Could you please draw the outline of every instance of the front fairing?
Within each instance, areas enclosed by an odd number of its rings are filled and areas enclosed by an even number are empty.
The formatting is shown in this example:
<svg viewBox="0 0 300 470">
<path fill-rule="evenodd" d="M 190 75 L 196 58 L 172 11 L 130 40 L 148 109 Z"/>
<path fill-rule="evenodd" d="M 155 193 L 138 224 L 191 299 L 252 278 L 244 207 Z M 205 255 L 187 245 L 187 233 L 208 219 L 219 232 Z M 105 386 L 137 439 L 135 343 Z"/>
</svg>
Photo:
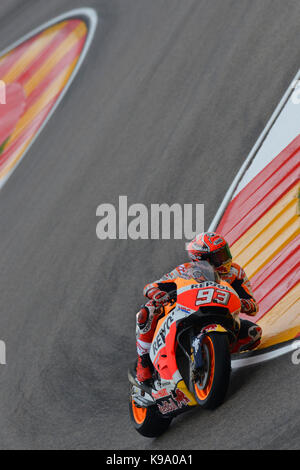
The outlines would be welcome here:
<svg viewBox="0 0 300 470">
<path fill-rule="evenodd" d="M 172 378 L 173 374 L 177 371 L 177 366 L 175 356 L 177 325 L 188 316 L 195 312 L 177 303 L 158 323 L 155 334 L 151 344 L 150 355 L 151 360 L 155 368 L 159 371 L 160 376 L 168 380 Z"/>
<path fill-rule="evenodd" d="M 177 326 L 185 319 L 189 316 L 191 322 L 196 320 L 192 317 L 199 314 L 204 316 L 206 308 L 216 310 L 215 316 L 218 318 L 218 311 L 224 311 L 231 323 L 237 321 L 240 310 L 240 301 L 238 296 L 231 286 L 225 282 L 219 283 L 208 281 L 199 283 L 194 279 L 185 279 L 180 277 L 174 280 L 177 287 L 177 293 L 176 304 L 165 307 L 165 315 L 158 322 L 150 350 L 150 357 L 154 366 L 163 378 L 170 379 L 177 370 L 175 355 L 176 351 L 176 344 Z M 206 315 L 213 320 L 213 315 L 209 313 Z M 226 323 L 230 328 L 230 323 Z"/>
<path fill-rule="evenodd" d="M 182 376 L 177 363 L 176 356 L 176 352 L 180 336 L 184 329 L 198 325 L 203 325 L 199 328 L 209 325 L 213 326 L 214 331 L 219 331 L 223 334 L 230 329 L 233 323 L 233 316 L 230 310 L 217 303 L 203 304 L 200 309 L 195 303 L 195 299 L 198 291 L 204 288 L 212 288 L 219 289 L 223 292 L 228 292 L 234 296 L 239 300 L 234 290 L 226 283 L 218 284 L 214 282 L 199 283 L 194 279 L 190 279 L 176 278 L 177 292 L 176 304 L 165 306 L 165 314 L 158 322 L 150 351 L 150 358 L 158 374 L 159 379 L 155 382 L 155 386 L 152 392 L 152 396 L 155 400 L 161 413 L 165 414 L 181 412 L 188 407 L 197 405 L 194 396 L 190 391 Z M 215 304 L 215 314 L 211 309 Z M 180 403 L 177 397 L 183 397 Z M 220 323 L 220 330 L 216 327 Z"/>
</svg>

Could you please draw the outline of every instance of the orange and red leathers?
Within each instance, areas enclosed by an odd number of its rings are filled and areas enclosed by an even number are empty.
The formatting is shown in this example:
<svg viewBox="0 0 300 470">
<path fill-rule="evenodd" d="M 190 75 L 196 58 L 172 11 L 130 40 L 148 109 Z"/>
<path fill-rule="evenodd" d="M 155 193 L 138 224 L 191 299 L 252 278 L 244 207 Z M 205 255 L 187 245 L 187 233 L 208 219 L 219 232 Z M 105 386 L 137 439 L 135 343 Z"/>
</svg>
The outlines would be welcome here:
<svg viewBox="0 0 300 470">
<path fill-rule="evenodd" d="M 137 350 L 139 357 L 149 353 L 153 337 L 157 323 L 158 319 L 162 312 L 161 307 L 157 306 L 155 301 L 150 300 L 143 306 L 141 308 L 137 314 Z"/>
<path fill-rule="evenodd" d="M 164 305 L 168 303 L 170 300 L 169 295 L 165 292 L 159 289 L 160 288 L 153 287 L 148 290 L 147 297 L 152 300 L 159 303 L 160 305 Z"/>
<path fill-rule="evenodd" d="M 136 341 L 138 355 L 137 370 L 137 379 L 141 382 L 151 379 L 152 375 L 149 365 L 149 353 L 157 322 L 162 312 L 161 307 L 158 306 L 155 301 L 151 300 L 141 307 L 136 317 L 137 335 L 137 343 Z"/>
<path fill-rule="evenodd" d="M 236 263 L 232 263 L 231 267 L 228 273 L 220 274 L 220 277 L 231 285 L 240 297 L 242 305 L 241 312 L 252 316 L 257 314 L 259 309 L 258 305 L 255 300 L 253 295 L 251 285 L 249 281 L 243 268 Z"/>
</svg>

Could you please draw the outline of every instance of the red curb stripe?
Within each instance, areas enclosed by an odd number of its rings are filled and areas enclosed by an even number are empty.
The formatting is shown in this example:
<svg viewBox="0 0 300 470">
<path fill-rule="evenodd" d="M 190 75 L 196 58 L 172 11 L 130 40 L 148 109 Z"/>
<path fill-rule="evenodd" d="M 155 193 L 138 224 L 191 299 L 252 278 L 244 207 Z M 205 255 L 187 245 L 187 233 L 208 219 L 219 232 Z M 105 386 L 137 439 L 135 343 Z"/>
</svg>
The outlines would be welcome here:
<svg viewBox="0 0 300 470">
<path fill-rule="evenodd" d="M 35 103 L 46 89 L 51 86 L 52 82 L 57 78 L 57 76 L 70 66 L 72 63 L 79 55 L 85 42 L 85 36 L 79 41 L 78 41 L 68 53 L 62 58 L 34 91 L 26 101 L 25 112 Z M 28 127 L 31 127 L 31 121 L 29 121 L 28 125 L 24 127 L 20 135 L 18 136 L 17 141 L 23 134 L 27 132 Z M 10 145 L 8 141 L 6 150 L 9 150 L 11 146 L 15 144 L 15 141 Z M 63 89 L 62 87 L 56 97 L 58 97 Z M 2 160 L 0 158 L 0 165 Z M 3 157 L 4 153 L 0 156 Z M 48 105 L 46 105 L 46 106 L 48 110 Z M 50 106 L 52 107 L 54 103 Z"/>
<path fill-rule="evenodd" d="M 23 89 L 20 84 L 16 83 L 11 83 L 6 88 L 6 105 L 0 105 L 0 146 L 5 142 L 12 132 L 21 115 L 23 114 L 25 107 L 25 97 Z"/>
<path fill-rule="evenodd" d="M 3 61 L 0 65 L 0 79 L 6 75 L 14 65 L 21 57 L 27 50 L 37 38 L 37 35 L 24 43 L 20 45 L 15 49 L 8 53 L 5 57 Z"/>
<path fill-rule="evenodd" d="M 18 77 L 18 82 L 24 85 L 32 76 L 47 60 L 55 50 L 59 46 L 61 42 L 67 38 L 78 25 L 80 22 L 80 20 L 71 20 L 63 27 L 65 28 L 60 29 L 52 40 L 38 56 L 34 58 L 32 62 L 26 69 L 22 75 Z"/>
<path fill-rule="evenodd" d="M 266 285 L 267 294 L 263 294 L 262 300 L 257 297 L 259 304 L 260 309 L 254 320 L 255 321 L 262 318 L 269 311 L 293 288 L 294 288 L 299 281 L 299 276 L 300 262 L 295 266 L 290 266 L 288 272 L 282 272 L 283 277 L 276 279 L 275 283 L 272 290 L 271 285 Z M 297 276 L 297 271 L 298 273 L 298 279 Z"/>
<path fill-rule="evenodd" d="M 292 185 L 299 179 L 299 172 L 298 168 L 300 144 L 300 135 L 273 160 L 252 180 L 248 184 L 229 204 L 217 229 L 218 232 L 230 238 L 229 242 L 232 244 L 262 216 L 264 212 L 270 209 L 275 202 L 289 189 L 289 181 L 281 187 L 281 193 L 279 196 L 275 186 L 279 185 L 285 178 L 287 181 L 289 176 L 294 173 Z M 241 223 L 241 213 L 247 217 L 246 224 Z"/>
<path fill-rule="evenodd" d="M 270 179 L 278 170 L 282 165 L 286 164 L 287 161 L 294 156 L 295 153 L 299 150 L 300 146 L 300 134 L 284 149 L 264 168 L 257 174 L 233 200 L 240 201 L 242 206 L 247 200 L 250 196 L 258 190 L 261 186 L 265 184 L 266 180 Z M 239 206 L 235 207 L 238 208 Z"/>
<path fill-rule="evenodd" d="M 36 133 L 44 121 L 44 120 L 57 99 L 60 93 L 58 93 L 40 112 L 30 123 L 27 127 L 25 131 L 16 139 L 10 147 L 6 148 L 4 152 L 0 156 L 0 170 L 2 170 L 13 154 L 17 149 L 22 147 L 22 146 L 28 139 L 31 140 L 30 137 L 33 138 Z"/>
<path fill-rule="evenodd" d="M 295 270 L 291 270 L 288 275 L 277 284 L 271 292 L 262 299 L 259 303 L 259 311 L 256 316 L 250 318 L 254 321 L 256 322 L 266 315 L 280 300 L 288 294 L 288 293 L 299 281 L 295 279 L 296 274 Z M 298 269 L 299 271 L 299 264 Z"/>
<path fill-rule="evenodd" d="M 274 280 L 277 276 L 277 273 L 289 268 L 287 267 L 290 265 L 295 267 L 295 262 L 292 257 L 299 251 L 300 247 L 300 235 L 298 235 L 275 256 L 272 260 L 253 276 L 251 280 L 251 284 L 256 295 L 257 299 L 264 297 L 260 293 L 261 288 L 265 291 L 269 283 L 271 289 L 274 284 Z"/>
<path fill-rule="evenodd" d="M 299 135 L 253 179 L 247 185 L 230 203 L 218 227 L 217 231 L 226 237 L 230 245 L 234 244 L 292 188 L 299 180 L 300 142 L 300 135 Z M 269 312 L 298 284 L 300 276 L 300 235 L 298 235 L 288 243 L 264 266 L 252 277 L 251 283 L 255 297 L 259 305 L 259 313 L 250 319 L 257 322 Z M 241 318 L 250 318 L 245 315 L 241 315 Z M 250 252 L 250 257 L 255 254 Z"/>
<path fill-rule="evenodd" d="M 26 101 L 26 105 L 25 112 L 37 101 L 42 94 L 51 84 L 64 69 L 69 67 L 74 60 L 79 57 L 81 51 L 85 42 L 86 38 L 85 36 L 80 39 L 64 57 L 53 67 L 51 71 L 40 83 L 29 96 Z"/>
<path fill-rule="evenodd" d="M 243 235 L 266 213 L 290 190 L 299 179 L 299 165 L 295 158 L 295 163 L 293 166 L 292 171 L 285 175 L 284 179 L 281 180 L 279 184 L 274 183 L 270 181 L 270 188 L 272 184 L 271 190 L 254 206 L 250 212 L 244 216 L 242 209 L 239 210 L 239 219 L 243 213 L 243 218 L 230 230 L 226 234 L 226 230 L 217 228 L 219 229 L 217 231 L 227 238 L 230 245 L 232 245 Z M 232 214 L 227 214 L 229 223 Z M 252 205 L 251 200 L 246 204 Z M 300 151 L 298 155 L 300 156 Z"/>
</svg>

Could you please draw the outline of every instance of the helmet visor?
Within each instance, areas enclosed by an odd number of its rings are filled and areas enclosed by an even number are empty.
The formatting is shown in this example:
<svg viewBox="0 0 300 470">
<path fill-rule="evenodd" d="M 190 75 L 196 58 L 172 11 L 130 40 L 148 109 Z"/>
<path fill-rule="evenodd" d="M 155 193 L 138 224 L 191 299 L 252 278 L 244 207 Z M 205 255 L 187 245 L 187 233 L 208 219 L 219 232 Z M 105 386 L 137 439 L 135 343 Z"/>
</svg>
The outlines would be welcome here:
<svg viewBox="0 0 300 470">
<path fill-rule="evenodd" d="M 232 257 L 228 244 L 226 244 L 226 245 L 217 251 L 214 252 L 210 254 L 210 259 L 212 264 L 216 267 L 218 267 L 231 260 L 233 258 Z"/>
</svg>

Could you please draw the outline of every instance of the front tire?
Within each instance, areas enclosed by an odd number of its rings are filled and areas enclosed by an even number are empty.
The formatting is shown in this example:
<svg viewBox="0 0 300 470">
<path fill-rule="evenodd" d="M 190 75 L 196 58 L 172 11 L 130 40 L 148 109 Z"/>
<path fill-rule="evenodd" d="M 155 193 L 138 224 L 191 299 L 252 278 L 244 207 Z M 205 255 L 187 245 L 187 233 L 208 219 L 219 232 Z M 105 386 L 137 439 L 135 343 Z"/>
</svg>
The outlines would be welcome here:
<svg viewBox="0 0 300 470">
<path fill-rule="evenodd" d="M 206 409 L 214 409 L 223 403 L 229 386 L 231 367 L 231 362 L 228 338 L 226 334 L 214 333 L 209 333 L 204 338 L 202 342 L 202 349 L 204 361 L 204 366 L 203 373 L 191 379 L 192 386 L 196 401 L 202 407 Z"/>
<path fill-rule="evenodd" d="M 156 405 L 150 406 L 146 408 L 137 407 L 132 398 L 129 405 L 129 412 L 131 420 L 136 430 L 142 435 L 150 438 L 159 436 L 165 432 L 169 426 L 172 420 L 173 419 L 161 416 L 158 410 Z"/>
</svg>

